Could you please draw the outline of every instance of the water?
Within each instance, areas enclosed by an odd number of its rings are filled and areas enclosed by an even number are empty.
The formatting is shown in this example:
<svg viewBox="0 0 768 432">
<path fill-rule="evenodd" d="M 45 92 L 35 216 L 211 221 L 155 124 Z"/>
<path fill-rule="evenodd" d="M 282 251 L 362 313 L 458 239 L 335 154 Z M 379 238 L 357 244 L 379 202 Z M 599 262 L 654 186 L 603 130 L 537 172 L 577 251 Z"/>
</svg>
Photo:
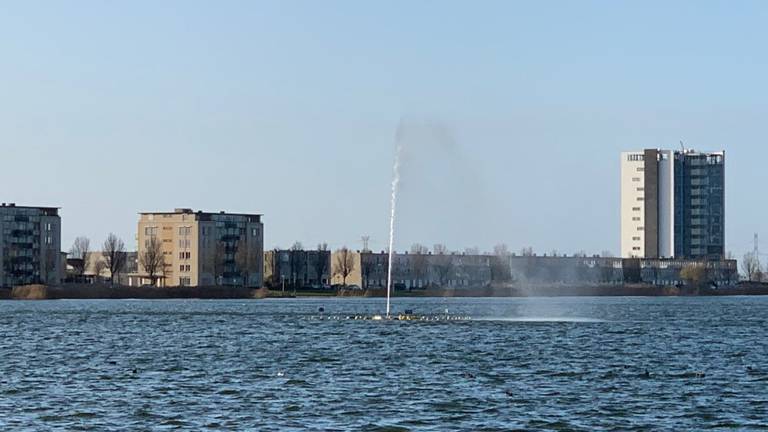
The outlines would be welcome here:
<svg viewBox="0 0 768 432">
<path fill-rule="evenodd" d="M 768 423 L 768 297 L 723 298 L 412 299 L 396 299 L 395 312 L 409 307 L 420 313 L 468 314 L 478 319 L 464 322 L 331 321 L 310 319 L 322 305 L 328 314 L 380 313 L 384 299 L 317 299 L 226 301 L 80 301 L 0 302 L 0 430 L 114 430 L 215 429 L 280 431 L 293 430 L 560 430 L 699 430 L 707 428 L 755 429 Z"/>
</svg>

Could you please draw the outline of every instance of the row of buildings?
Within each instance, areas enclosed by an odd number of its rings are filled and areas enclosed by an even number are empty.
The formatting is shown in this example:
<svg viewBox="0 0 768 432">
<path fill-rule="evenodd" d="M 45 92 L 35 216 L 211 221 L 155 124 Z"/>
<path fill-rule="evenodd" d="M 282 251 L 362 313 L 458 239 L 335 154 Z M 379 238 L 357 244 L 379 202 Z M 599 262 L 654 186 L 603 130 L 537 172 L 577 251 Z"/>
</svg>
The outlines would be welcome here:
<svg viewBox="0 0 768 432">
<path fill-rule="evenodd" d="M 237 285 L 252 287 L 262 287 L 263 257 L 263 225 L 260 214 L 194 212 L 183 207 L 172 212 L 149 212 L 140 214 L 137 236 L 137 248 L 135 252 L 125 252 L 126 258 L 119 282 L 128 285 L 154 284 L 161 286 Z M 99 252 L 91 252 L 86 257 L 70 258 L 61 249 L 61 219 L 57 208 L 21 206 L 10 203 L 1 203 L 0 211 L 0 288 L 34 284 L 56 285 L 66 280 L 68 263 L 78 259 L 89 263 L 85 269 L 85 280 L 100 278 L 109 279 L 113 277 L 103 264 L 104 256 Z"/>
<path fill-rule="evenodd" d="M 705 268 L 710 279 L 719 283 L 733 282 L 737 276 L 736 261 L 725 259 L 724 152 L 706 153 L 683 149 L 679 151 L 648 149 L 621 154 L 621 258 L 610 257 L 458 254 L 444 253 L 396 253 L 393 257 L 393 282 L 398 289 L 421 289 L 429 287 L 480 287 L 495 283 L 594 283 L 649 282 L 661 284 L 676 284 L 682 280 L 680 273 L 686 266 Z M 386 287 L 388 254 L 368 251 L 277 250 L 264 253 L 262 214 L 193 211 L 188 208 L 178 208 L 171 212 L 140 212 L 136 241 L 136 252 L 130 253 L 119 282 L 129 285 L 188 286 L 231 285 L 258 287 L 265 285 L 320 288 L 335 284 L 348 284 L 364 288 Z M 20 206 L 2 203 L 0 214 L 0 287 L 38 283 L 57 284 L 66 279 L 67 260 L 61 249 L 61 220 L 57 208 Z M 97 252 L 86 272 L 94 278 L 111 278 Z"/>
<path fill-rule="evenodd" d="M 698 268 L 706 281 L 717 285 L 727 285 L 739 281 L 736 260 L 628 258 L 591 256 L 550 256 L 544 255 L 432 253 L 394 253 L 393 259 L 392 281 L 395 290 L 421 290 L 433 288 L 482 288 L 492 286 L 505 286 L 534 287 L 538 285 L 589 285 L 635 283 L 647 283 L 661 285 L 679 285 L 686 282 L 684 268 Z M 314 289 L 327 289 L 329 285 L 345 285 L 361 289 L 381 289 L 387 286 L 389 254 L 384 252 L 338 250 L 334 251 L 275 250 L 265 252 L 265 282 L 273 288 Z"/>
</svg>

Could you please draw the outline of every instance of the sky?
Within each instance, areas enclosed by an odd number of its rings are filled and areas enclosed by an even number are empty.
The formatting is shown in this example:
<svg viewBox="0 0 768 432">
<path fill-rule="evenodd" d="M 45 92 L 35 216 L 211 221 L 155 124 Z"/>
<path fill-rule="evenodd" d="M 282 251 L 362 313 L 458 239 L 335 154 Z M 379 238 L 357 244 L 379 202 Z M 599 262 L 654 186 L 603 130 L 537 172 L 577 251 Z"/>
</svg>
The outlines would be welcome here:
<svg viewBox="0 0 768 432">
<path fill-rule="evenodd" d="M 633 2 L 599 1 L 277 1 L 163 1 L 102 2 L 24 1 L 0 3 L 0 201 L 62 208 L 62 248 L 67 250 L 76 236 L 87 236 L 97 245 L 112 231 L 134 246 L 138 213 L 185 207 L 204 210 L 263 213 L 266 248 L 289 247 L 295 240 L 310 248 L 320 242 L 359 249 L 366 234 L 374 251 L 388 244 L 390 195 L 397 136 L 403 146 L 395 241 L 397 251 L 414 244 L 445 244 L 453 250 L 506 243 L 513 252 L 529 245 L 539 252 L 619 252 L 619 152 L 647 148 L 678 148 L 680 144 L 706 151 L 726 150 L 726 244 L 736 257 L 751 249 L 754 232 L 768 240 L 765 163 L 768 158 L 768 53 L 768 2 L 655 1 Z"/>
</svg>

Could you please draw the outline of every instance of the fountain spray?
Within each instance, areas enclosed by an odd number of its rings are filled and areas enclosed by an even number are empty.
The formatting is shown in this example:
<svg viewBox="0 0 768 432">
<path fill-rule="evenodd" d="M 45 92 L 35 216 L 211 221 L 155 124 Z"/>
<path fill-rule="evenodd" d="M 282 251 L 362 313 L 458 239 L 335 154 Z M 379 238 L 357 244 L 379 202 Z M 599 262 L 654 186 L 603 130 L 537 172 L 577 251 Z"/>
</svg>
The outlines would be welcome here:
<svg viewBox="0 0 768 432">
<path fill-rule="evenodd" d="M 396 208 L 397 191 L 400 178 L 400 159 L 402 147 L 401 138 L 401 131 L 402 121 L 396 133 L 396 145 L 395 158 L 393 170 L 393 177 L 391 187 L 391 205 L 390 222 L 389 239 L 388 262 L 387 291 L 386 314 L 388 319 L 390 316 L 390 301 L 392 285 L 392 272 L 393 264 L 394 242 L 394 235 Z"/>
</svg>

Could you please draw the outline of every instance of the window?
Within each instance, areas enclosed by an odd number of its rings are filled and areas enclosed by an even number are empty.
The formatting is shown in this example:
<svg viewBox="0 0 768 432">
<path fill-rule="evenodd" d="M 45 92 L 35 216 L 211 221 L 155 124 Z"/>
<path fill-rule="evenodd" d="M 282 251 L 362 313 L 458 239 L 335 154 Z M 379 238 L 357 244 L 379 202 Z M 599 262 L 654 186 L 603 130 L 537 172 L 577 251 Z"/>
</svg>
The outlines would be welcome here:
<svg viewBox="0 0 768 432">
<path fill-rule="evenodd" d="M 640 231 L 644 231 L 644 227 L 642 226 L 636 228 L 638 229 L 636 230 Z"/>
<path fill-rule="evenodd" d="M 259 228 L 253 228 L 252 231 L 252 236 L 254 237 L 258 237 L 259 233 Z"/>
<path fill-rule="evenodd" d="M 644 167 L 637 167 L 637 172 L 644 172 Z"/>
<path fill-rule="evenodd" d="M 641 239 L 642 238 L 638 236 L 634 236 L 633 238 L 632 236 L 633 241 L 640 241 Z"/>
<path fill-rule="evenodd" d="M 641 192 L 644 191 L 644 187 L 639 187 L 638 186 L 637 191 Z"/>
<path fill-rule="evenodd" d="M 635 251 L 640 251 L 641 248 L 639 247 L 633 247 L 632 250 Z"/>
<path fill-rule="evenodd" d="M 644 201 L 644 197 L 637 197 L 637 201 Z"/>
<path fill-rule="evenodd" d="M 644 161 L 644 154 L 629 154 L 627 157 L 627 161 L 632 162 Z"/>
<path fill-rule="evenodd" d="M 641 178 L 639 177 L 633 177 L 632 180 L 634 182 L 640 182 L 641 180 Z"/>
<path fill-rule="evenodd" d="M 180 265 L 179 267 L 179 271 L 182 272 L 184 271 L 184 265 Z"/>
<path fill-rule="evenodd" d="M 640 211 L 641 209 L 641 207 L 633 207 L 632 210 L 635 211 Z"/>
<path fill-rule="evenodd" d="M 641 218 L 639 217 L 633 217 L 632 220 L 635 221 L 640 221 Z"/>
</svg>

